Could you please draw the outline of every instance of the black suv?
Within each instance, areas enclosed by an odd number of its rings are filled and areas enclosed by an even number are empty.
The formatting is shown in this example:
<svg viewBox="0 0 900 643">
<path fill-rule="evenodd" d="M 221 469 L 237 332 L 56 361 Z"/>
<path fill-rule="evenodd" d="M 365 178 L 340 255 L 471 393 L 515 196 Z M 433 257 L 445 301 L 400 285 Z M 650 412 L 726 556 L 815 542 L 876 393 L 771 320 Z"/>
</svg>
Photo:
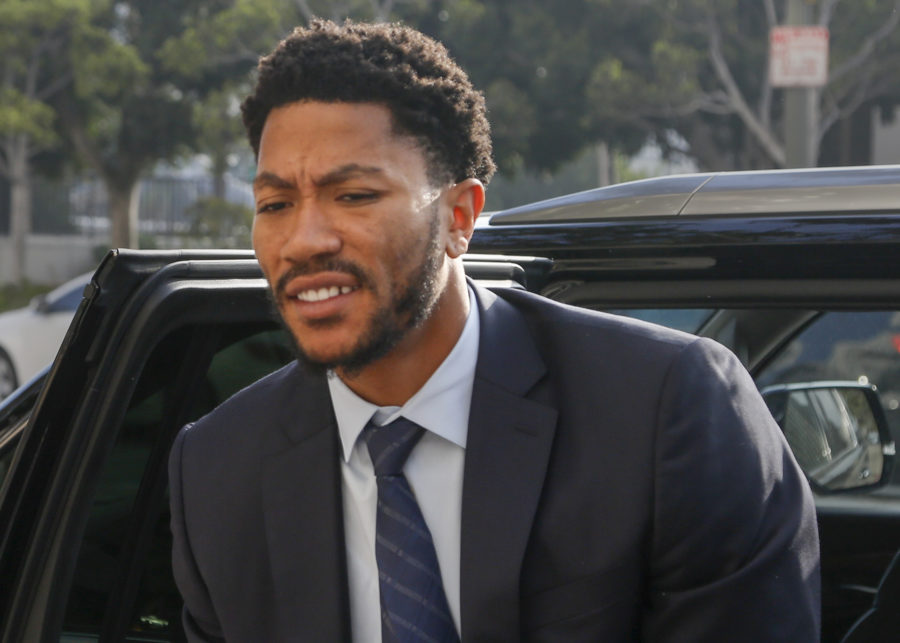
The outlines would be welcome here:
<svg viewBox="0 0 900 643">
<path fill-rule="evenodd" d="M 465 264 L 470 277 L 490 285 L 526 288 L 563 302 L 643 318 L 716 339 L 735 352 L 754 376 L 816 492 L 822 549 L 823 641 L 838 641 L 872 605 L 878 584 L 900 546 L 900 475 L 894 465 L 894 443 L 900 435 L 900 166 L 688 175 L 645 180 L 590 191 L 483 216 Z M 112 252 L 97 269 L 53 367 L 0 405 L 0 641 L 181 641 L 180 600 L 170 577 L 166 455 L 177 430 L 248 384 L 292 359 L 289 342 L 273 316 L 259 268 L 250 252 Z"/>
</svg>

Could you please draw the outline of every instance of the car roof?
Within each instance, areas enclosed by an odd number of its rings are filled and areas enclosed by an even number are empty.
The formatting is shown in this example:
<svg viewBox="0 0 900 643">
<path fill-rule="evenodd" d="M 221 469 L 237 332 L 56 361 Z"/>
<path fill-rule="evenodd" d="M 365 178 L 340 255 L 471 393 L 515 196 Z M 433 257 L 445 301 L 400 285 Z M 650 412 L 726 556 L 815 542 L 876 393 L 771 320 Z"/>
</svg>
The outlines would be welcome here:
<svg viewBox="0 0 900 643">
<path fill-rule="evenodd" d="M 587 222 L 621 218 L 728 215 L 827 214 L 895 212 L 900 208 L 900 165 L 683 174 L 638 180 L 590 190 L 491 213 L 482 224 L 493 226 L 539 223 Z"/>
</svg>

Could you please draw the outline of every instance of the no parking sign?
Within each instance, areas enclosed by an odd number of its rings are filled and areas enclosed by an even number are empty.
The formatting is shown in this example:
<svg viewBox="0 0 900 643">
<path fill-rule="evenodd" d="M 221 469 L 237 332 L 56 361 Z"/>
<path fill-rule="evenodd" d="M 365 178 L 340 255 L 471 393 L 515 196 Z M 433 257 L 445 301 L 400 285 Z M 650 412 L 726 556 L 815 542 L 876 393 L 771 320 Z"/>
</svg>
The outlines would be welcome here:
<svg viewBox="0 0 900 643">
<path fill-rule="evenodd" d="M 818 26 L 782 26 L 773 28 L 770 32 L 770 52 L 769 79 L 772 87 L 822 87 L 828 80 L 828 58 L 829 32 L 827 28 Z"/>
</svg>

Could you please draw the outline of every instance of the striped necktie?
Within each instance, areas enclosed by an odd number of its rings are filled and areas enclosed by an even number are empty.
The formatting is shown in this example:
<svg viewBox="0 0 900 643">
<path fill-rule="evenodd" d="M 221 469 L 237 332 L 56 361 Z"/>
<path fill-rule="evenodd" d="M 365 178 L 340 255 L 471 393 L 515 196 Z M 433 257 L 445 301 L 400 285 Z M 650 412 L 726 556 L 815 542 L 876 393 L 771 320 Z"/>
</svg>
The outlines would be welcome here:
<svg viewBox="0 0 900 643">
<path fill-rule="evenodd" d="M 423 428 L 404 418 L 398 419 L 380 428 L 370 421 L 363 433 L 375 471 L 378 493 L 376 528 L 376 559 L 378 568 L 381 603 L 382 641 L 386 643 L 427 642 L 446 643 L 459 641 L 444 591 L 439 567 L 431 535 L 414 495 L 402 470 L 404 463 L 423 432 Z"/>
</svg>

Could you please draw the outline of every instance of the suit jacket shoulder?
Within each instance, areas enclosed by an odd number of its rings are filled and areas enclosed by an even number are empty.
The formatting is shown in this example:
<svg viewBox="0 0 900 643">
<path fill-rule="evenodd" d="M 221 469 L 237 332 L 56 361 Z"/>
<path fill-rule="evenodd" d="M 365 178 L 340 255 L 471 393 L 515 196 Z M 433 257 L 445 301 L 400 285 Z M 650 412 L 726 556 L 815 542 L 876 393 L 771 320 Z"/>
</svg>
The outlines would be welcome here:
<svg viewBox="0 0 900 643">
<path fill-rule="evenodd" d="M 484 317 L 478 372 L 486 381 L 497 375 L 521 382 L 525 371 L 529 384 L 511 386 L 523 398 L 556 412 L 554 431 L 520 578 L 520 635 L 524 639 L 555 640 L 756 641 L 815 641 L 818 635 L 818 553 L 814 508 L 808 486 L 749 375 L 730 351 L 710 340 L 625 318 L 569 307 L 522 292 L 501 290 L 490 294 L 478 290 Z M 479 433 L 493 428 L 470 420 L 470 440 L 477 449 Z M 497 393 L 492 406 L 514 409 L 514 403 Z M 467 448 L 467 480 L 470 457 L 480 458 Z"/>
</svg>

